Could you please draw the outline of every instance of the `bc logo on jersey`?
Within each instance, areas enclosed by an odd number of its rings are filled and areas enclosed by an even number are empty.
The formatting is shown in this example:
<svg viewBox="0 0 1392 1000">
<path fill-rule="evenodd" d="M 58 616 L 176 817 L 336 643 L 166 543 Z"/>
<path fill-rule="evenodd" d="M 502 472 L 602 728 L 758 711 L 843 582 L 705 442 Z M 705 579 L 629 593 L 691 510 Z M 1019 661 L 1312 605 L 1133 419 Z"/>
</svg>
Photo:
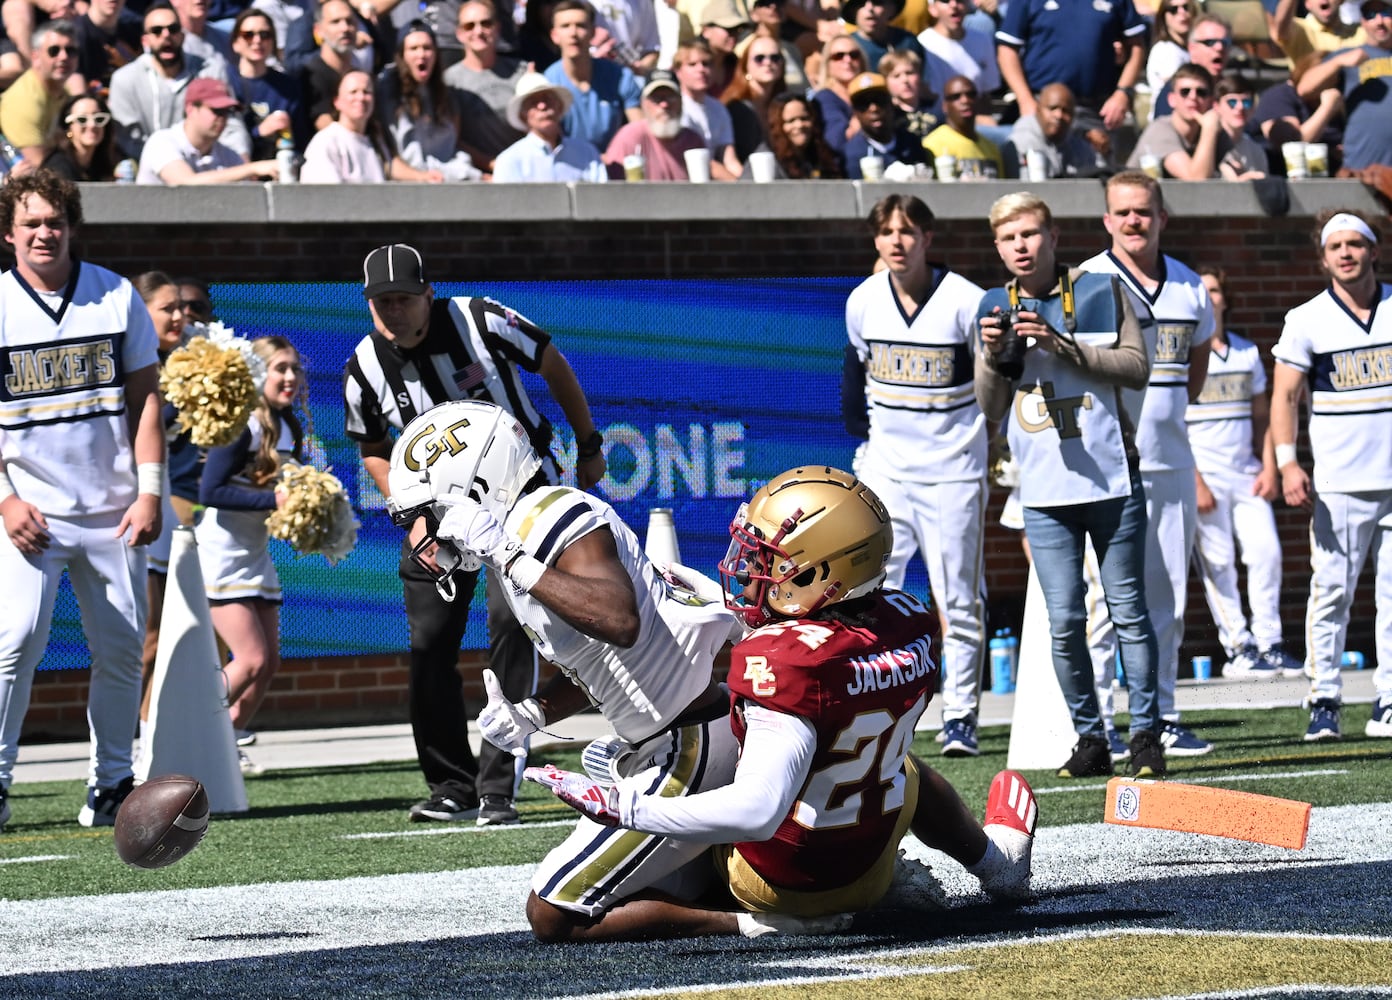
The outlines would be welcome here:
<svg viewBox="0 0 1392 1000">
<path fill-rule="evenodd" d="M 1028 433 L 1039 433 L 1051 428 L 1056 429 L 1061 439 L 1079 438 L 1082 433 L 1078 418 L 1079 410 L 1091 410 L 1094 404 L 1092 393 L 1087 393 L 1077 396 L 1055 398 L 1053 382 L 1042 382 L 1034 385 L 1020 386 L 1015 397 L 1014 414 L 1019 428 Z"/>
<path fill-rule="evenodd" d="M 16 347 L 9 350 L 4 359 L 3 383 L 5 398 L 14 400 L 59 394 L 74 390 L 94 389 L 116 385 L 119 380 L 115 334 L 81 340 L 37 346 Z"/>
</svg>

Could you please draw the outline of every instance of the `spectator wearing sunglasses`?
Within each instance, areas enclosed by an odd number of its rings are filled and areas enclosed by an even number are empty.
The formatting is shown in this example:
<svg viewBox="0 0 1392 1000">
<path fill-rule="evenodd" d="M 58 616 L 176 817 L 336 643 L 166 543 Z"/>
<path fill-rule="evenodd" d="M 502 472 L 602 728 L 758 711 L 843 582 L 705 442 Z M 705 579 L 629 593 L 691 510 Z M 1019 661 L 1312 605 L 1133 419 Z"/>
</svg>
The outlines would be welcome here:
<svg viewBox="0 0 1392 1000">
<path fill-rule="evenodd" d="M 460 107 L 459 135 L 460 145 L 483 170 L 491 172 L 497 155 L 520 139 L 525 132 L 515 129 L 507 119 L 508 108 L 528 67 L 524 60 L 500 52 L 500 20 L 493 4 L 487 0 L 467 0 L 459 8 L 456 26 L 456 38 L 463 48 L 461 60 L 444 70 L 444 80 Z"/>
<path fill-rule="evenodd" d="M 65 98 L 65 81 L 77 68 L 77 48 L 73 23 L 66 20 L 50 21 L 34 32 L 31 40 L 32 64 L 0 97 L 0 131 L 23 156 L 26 169 L 38 168 L 45 154 L 45 140 L 58 115 Z"/>
<path fill-rule="evenodd" d="M 71 181 L 111 182 L 118 158 L 109 109 L 101 97 L 91 92 L 70 96 L 64 101 L 50 133 L 41 164 L 43 168 Z"/>
<path fill-rule="evenodd" d="M 825 138 L 835 151 L 844 152 L 847 141 L 859 131 L 860 125 L 851 110 L 849 85 L 867 70 L 864 52 L 850 35 L 838 35 L 825 44 L 821 53 L 818 88 L 812 94 L 813 99 L 820 105 L 825 125 Z"/>
<path fill-rule="evenodd" d="M 1343 150 L 1343 170 L 1352 172 L 1375 166 L 1392 166 L 1392 6 L 1390 0 L 1363 0 L 1360 9 L 1366 44 L 1341 51 L 1329 57 L 1302 76 L 1298 85 L 1300 96 L 1311 103 L 1321 100 L 1321 91 L 1332 86 L 1342 91 L 1347 112 Z"/>
<path fill-rule="evenodd" d="M 231 89 L 243 109 L 243 116 L 252 140 L 252 157 L 259 159 L 275 158 L 278 138 L 284 133 L 290 133 L 297 149 L 302 149 L 308 141 L 309 126 L 298 81 L 271 65 L 277 54 L 275 30 L 269 15 L 259 9 L 249 8 L 235 18 L 232 33 L 232 44 L 238 60 L 231 68 Z"/>
<path fill-rule="evenodd" d="M 1164 0 L 1156 15 L 1145 70 L 1145 81 L 1152 95 L 1159 95 L 1178 68 L 1189 61 L 1188 40 L 1198 14 L 1196 0 Z"/>
<path fill-rule="evenodd" d="M 773 39 L 779 43 L 783 59 L 784 82 L 789 90 L 803 92 L 809 85 L 802 55 L 798 48 L 784 37 L 785 14 L 785 0 L 751 0 L 749 5 L 750 17 L 754 25 L 753 32 L 745 36 L 735 47 L 735 55 L 740 58 L 756 38 L 764 37 Z"/>
<path fill-rule="evenodd" d="M 990 34 L 970 28 L 966 19 L 973 7 L 969 0 L 932 0 L 928 7 L 934 18 L 932 26 L 920 33 L 918 39 L 925 51 L 923 75 L 932 94 L 941 95 L 950 76 L 962 75 L 970 79 L 982 96 L 977 108 L 979 125 L 995 121 L 985 117 L 989 107 L 987 96 L 1002 86 L 993 39 Z"/>
<path fill-rule="evenodd" d="M 885 78 L 877 73 L 864 73 L 855 79 L 849 88 L 852 108 L 860 127 L 859 133 L 847 141 L 844 154 L 847 176 L 852 179 L 862 179 L 861 157 L 880 156 L 886 168 L 896 163 L 917 164 L 926 161 L 923 144 L 902 126 L 896 127 L 893 103 Z"/>
<path fill-rule="evenodd" d="M 999 148 L 994 143 L 977 132 L 974 111 L 979 95 L 976 87 L 967 76 L 953 76 L 947 81 L 941 98 L 946 121 L 931 133 L 923 144 L 936 158 L 945 155 L 955 157 L 959 175 L 962 179 L 979 180 L 1005 178 L 1004 162 Z"/>
<path fill-rule="evenodd" d="M 144 13 L 142 42 L 146 51 L 136 60 L 113 73 L 109 101 L 117 127 L 117 141 L 124 155 L 139 160 L 147 138 L 157 131 L 182 122 L 188 102 L 185 95 L 195 80 L 212 79 L 230 88 L 225 60 L 210 61 L 183 49 L 184 30 L 178 15 L 168 3 L 159 0 L 148 7 Z M 242 118 L 234 117 L 226 123 L 218 141 L 245 157 L 251 153 L 250 137 Z"/>
<path fill-rule="evenodd" d="M 862 49 L 867 67 L 876 67 L 888 51 L 913 51 L 921 59 L 925 58 L 923 47 L 912 33 L 890 23 L 903 10 L 903 0 L 846 0 L 841 9 L 842 20 L 854 28 L 851 36 Z"/>
<path fill-rule="evenodd" d="M 1228 66 L 1233 49 L 1231 28 L 1227 21 L 1215 14 L 1204 14 L 1196 19 L 1189 35 L 1186 51 L 1188 58 L 1184 61 L 1204 68 L 1216 82 Z M 1171 113 L 1173 102 L 1171 98 L 1174 85 L 1172 73 L 1171 80 L 1155 96 L 1152 103 L 1152 121 Z"/>
<path fill-rule="evenodd" d="M 1252 84 L 1240 74 L 1229 72 L 1219 78 L 1216 90 L 1219 123 L 1231 147 L 1219 161 L 1219 173 L 1226 180 L 1253 180 L 1267 176 L 1268 159 L 1265 147 L 1247 131 L 1254 104 L 1254 89 Z"/>
<path fill-rule="evenodd" d="M 1201 180 L 1218 176 L 1217 165 L 1233 147 L 1222 127 L 1214 103 L 1214 78 L 1205 68 L 1193 63 L 1179 67 L 1171 81 L 1172 113 L 1155 119 L 1141 135 L 1127 164 L 1128 168 L 1139 168 L 1143 157 L 1154 155 L 1160 160 L 1162 176 L 1184 180 Z"/>
<path fill-rule="evenodd" d="M 734 78 L 723 96 L 732 121 L 736 155 L 741 164 L 747 161 L 749 154 L 767 141 L 767 123 L 768 109 L 773 98 L 787 90 L 783 75 L 783 58 L 779 42 L 769 38 L 759 38 L 754 41 L 737 64 Z"/>
<path fill-rule="evenodd" d="M 155 132 L 144 145 L 136 179 L 137 184 L 177 186 L 181 185 L 233 183 L 252 180 L 274 180 L 279 174 L 274 158 L 249 162 L 241 155 L 219 140 L 230 122 L 240 114 L 240 106 L 226 84 L 215 79 L 201 78 L 191 82 L 185 92 L 185 116 L 180 123 Z"/>
</svg>

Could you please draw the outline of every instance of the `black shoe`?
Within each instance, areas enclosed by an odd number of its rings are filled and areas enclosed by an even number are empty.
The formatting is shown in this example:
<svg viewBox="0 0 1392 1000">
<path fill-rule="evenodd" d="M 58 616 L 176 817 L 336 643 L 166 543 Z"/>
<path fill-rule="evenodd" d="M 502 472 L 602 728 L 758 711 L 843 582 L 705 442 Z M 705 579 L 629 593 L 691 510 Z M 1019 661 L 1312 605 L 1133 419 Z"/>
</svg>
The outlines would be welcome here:
<svg viewBox="0 0 1392 1000">
<path fill-rule="evenodd" d="M 1114 771 L 1109 745 L 1105 735 L 1081 735 L 1069 760 L 1058 770 L 1057 775 L 1064 778 L 1075 778 L 1113 775 Z"/>
<path fill-rule="evenodd" d="M 477 826 L 500 825 L 515 825 L 519 823 L 519 818 L 512 799 L 503 796 L 485 795 L 482 799 L 476 822 Z"/>
<path fill-rule="evenodd" d="M 1130 743 L 1131 756 L 1130 763 L 1130 776 L 1141 778 L 1163 778 L 1167 771 L 1164 748 L 1159 736 L 1154 732 L 1146 730 L 1139 730 L 1133 736 Z"/>
<path fill-rule="evenodd" d="M 428 799 L 412 806 L 408 813 L 408 819 L 413 822 L 433 821 L 448 822 L 458 822 L 473 819 L 479 814 L 479 801 L 473 797 L 457 796 L 449 793 L 437 792 Z"/>
<path fill-rule="evenodd" d="M 134 779 L 128 775 L 114 788 L 88 788 L 86 804 L 81 808 L 78 818 L 79 824 L 85 827 L 114 826 L 116 815 L 121 805 L 134 788 Z"/>
</svg>

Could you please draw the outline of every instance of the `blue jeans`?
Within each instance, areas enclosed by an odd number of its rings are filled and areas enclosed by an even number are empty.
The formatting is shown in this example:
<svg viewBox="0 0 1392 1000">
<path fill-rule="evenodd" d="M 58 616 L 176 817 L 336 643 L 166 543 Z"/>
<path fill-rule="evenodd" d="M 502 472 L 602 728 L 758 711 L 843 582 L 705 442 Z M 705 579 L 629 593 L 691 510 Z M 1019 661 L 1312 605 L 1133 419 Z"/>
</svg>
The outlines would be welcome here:
<svg viewBox="0 0 1392 1000">
<path fill-rule="evenodd" d="M 1085 537 L 1091 537 L 1098 559 L 1105 598 L 1116 635 L 1127 680 L 1132 734 L 1141 730 L 1159 731 L 1156 637 L 1148 613 L 1143 582 L 1147 521 L 1144 491 L 1139 476 L 1133 472 L 1129 497 L 1058 507 L 1024 509 L 1025 530 L 1048 612 L 1055 670 L 1078 735 L 1106 735 L 1093 680 L 1093 669 L 1088 649 L 1084 570 Z"/>
</svg>

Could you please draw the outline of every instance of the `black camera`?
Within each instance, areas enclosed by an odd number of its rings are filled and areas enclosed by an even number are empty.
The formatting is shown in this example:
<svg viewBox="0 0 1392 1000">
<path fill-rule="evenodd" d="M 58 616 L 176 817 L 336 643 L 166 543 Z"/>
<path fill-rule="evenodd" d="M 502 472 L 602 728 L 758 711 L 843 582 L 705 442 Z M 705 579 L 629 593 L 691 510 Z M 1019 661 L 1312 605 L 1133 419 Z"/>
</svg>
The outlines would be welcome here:
<svg viewBox="0 0 1392 1000">
<path fill-rule="evenodd" d="M 1000 351 L 995 354 L 995 368 L 1002 375 L 1012 380 L 1018 379 L 1022 376 L 1027 345 L 1024 339 L 1015 331 L 1014 324 L 1019 311 L 1019 307 L 1013 307 L 1007 312 L 999 314 L 1000 328 Z"/>
</svg>

